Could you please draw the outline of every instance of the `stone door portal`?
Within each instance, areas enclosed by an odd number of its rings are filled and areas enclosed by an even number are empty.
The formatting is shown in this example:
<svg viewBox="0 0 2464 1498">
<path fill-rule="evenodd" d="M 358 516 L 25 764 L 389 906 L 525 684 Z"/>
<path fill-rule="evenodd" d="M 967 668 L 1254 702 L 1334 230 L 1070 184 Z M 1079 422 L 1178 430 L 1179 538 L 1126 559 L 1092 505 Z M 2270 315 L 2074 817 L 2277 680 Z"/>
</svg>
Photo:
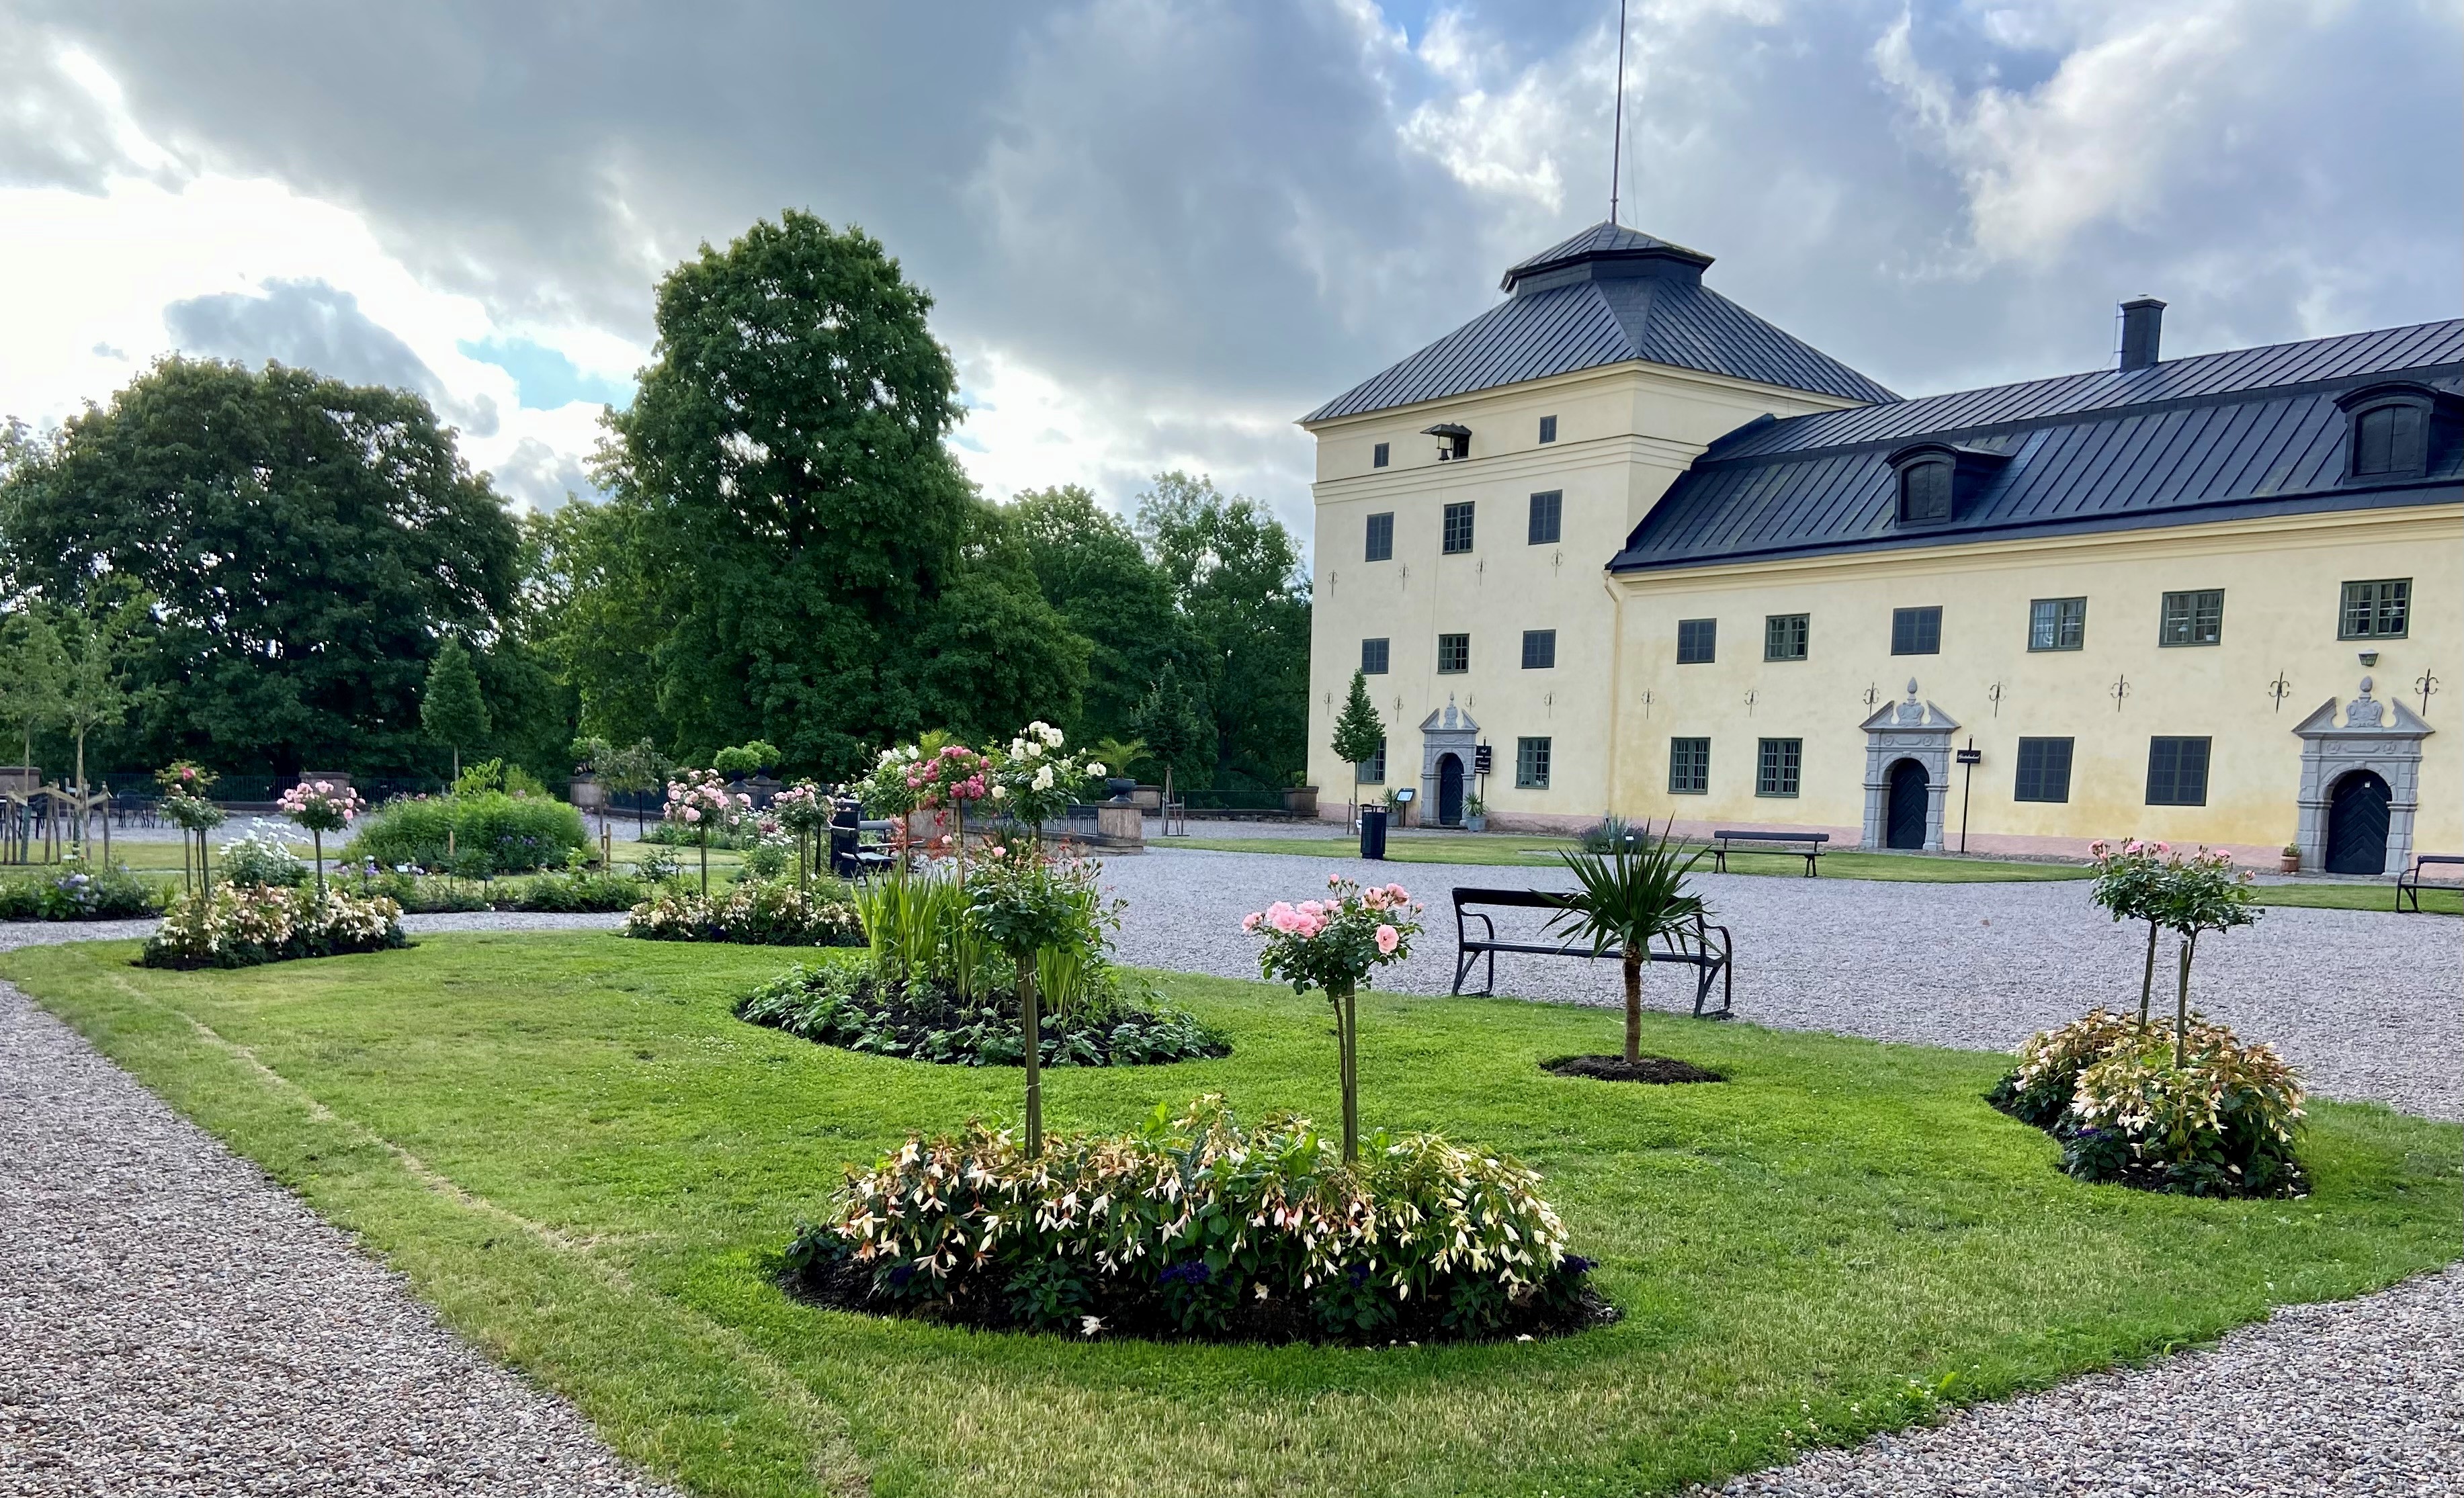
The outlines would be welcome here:
<svg viewBox="0 0 2464 1498">
<path fill-rule="evenodd" d="M 2337 782 L 2331 793 L 2326 831 L 2325 869 L 2331 874 L 2381 875 L 2387 867 L 2387 842 L 2389 826 L 2390 789 L 2383 778 L 2366 770 L 2351 771 Z"/>
<path fill-rule="evenodd" d="M 1440 825 L 1451 827 L 1462 825 L 1463 806 L 1463 765 L 1460 757 L 1452 753 L 1444 753 L 1439 759 L 1438 777 L 1437 820 Z"/>
<path fill-rule="evenodd" d="M 1890 771 L 1886 823 L 1886 847 L 1898 850 L 1923 851 L 1926 844 L 1929 783 L 1925 767 L 1913 759 L 1903 759 L 1894 764 Z"/>
</svg>

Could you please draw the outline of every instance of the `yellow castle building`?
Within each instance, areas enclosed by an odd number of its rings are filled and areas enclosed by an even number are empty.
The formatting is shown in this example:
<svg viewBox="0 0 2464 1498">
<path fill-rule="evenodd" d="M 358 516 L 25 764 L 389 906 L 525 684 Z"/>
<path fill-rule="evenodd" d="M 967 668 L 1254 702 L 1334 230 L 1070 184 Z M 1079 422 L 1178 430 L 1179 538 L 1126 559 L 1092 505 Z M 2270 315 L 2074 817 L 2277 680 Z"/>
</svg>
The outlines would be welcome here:
<svg viewBox="0 0 2464 1498">
<path fill-rule="evenodd" d="M 2255 861 L 2296 844 L 2305 870 L 2396 872 L 2416 853 L 2464 853 L 2464 731 L 2445 731 L 2464 628 L 2464 320 L 2162 359 L 2160 301 L 2125 302 L 2116 368 L 1908 401 L 1741 309 L 1703 283 L 1711 257 L 1605 223 L 1508 270 L 1500 305 L 1302 419 L 1317 440 L 1310 774 L 1339 816 L 1355 777 L 1329 743 L 1356 669 L 1388 728 L 1385 753 L 1361 769 L 1365 795 L 1411 786 L 1414 823 L 1568 830 L 1614 814 L 1704 835 L 1727 829 L 1829 833 L 1835 845 L 2077 855 L 2094 838 L 2136 836 L 2225 847 Z"/>
</svg>

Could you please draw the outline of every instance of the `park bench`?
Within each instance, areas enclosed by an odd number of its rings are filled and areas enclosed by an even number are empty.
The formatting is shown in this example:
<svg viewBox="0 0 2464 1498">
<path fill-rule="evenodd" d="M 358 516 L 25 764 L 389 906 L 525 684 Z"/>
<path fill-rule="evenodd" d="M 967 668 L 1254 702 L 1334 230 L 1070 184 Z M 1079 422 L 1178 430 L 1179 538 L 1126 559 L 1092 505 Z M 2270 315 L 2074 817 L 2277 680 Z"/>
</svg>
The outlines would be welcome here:
<svg viewBox="0 0 2464 1498">
<path fill-rule="evenodd" d="M 2451 855 L 2420 855 L 2415 858 L 2409 869 L 2400 874 L 2396 887 L 2396 911 L 2403 912 L 2406 897 L 2409 891 L 2412 911 L 2420 912 L 2420 894 L 2422 886 L 2422 871 L 2426 865 L 2446 866 L 2464 865 L 2464 856 Z"/>
<path fill-rule="evenodd" d="M 1458 929 L 1459 955 L 1452 990 L 1457 995 L 1475 963 L 1486 961 L 1483 997 L 1493 993 L 1495 955 L 1500 952 L 1591 959 L 1595 955 L 1587 944 L 1555 940 L 1551 932 L 1531 941 L 1499 937 L 1487 909 L 1502 908 L 1557 911 L 1565 909 L 1564 896 L 1538 890 L 1457 887 L 1452 892 Z M 1733 985 L 1730 934 L 1726 926 L 1708 925 L 1698 913 L 1690 929 L 1672 934 L 1664 950 L 1655 949 L 1648 956 L 1653 964 L 1675 963 L 1695 969 L 1696 989 L 1693 1012 L 1696 1017 L 1727 1018 L 1730 1011 Z M 1721 988 L 1721 1003 L 1716 1012 L 1705 1010 L 1714 982 Z M 1597 955 L 1622 960 L 1623 950 L 1614 947 Z M 1484 929 L 1476 937 L 1468 928 L 1475 920 Z"/>
<path fill-rule="evenodd" d="M 868 844 L 862 840 L 866 834 L 884 836 L 891 833 L 897 824 L 889 820 L 858 819 L 851 803 L 844 803 L 833 819 L 828 836 L 831 872 L 841 878 L 855 879 L 889 869 L 894 861 L 893 855 L 877 843 Z"/>
<path fill-rule="evenodd" d="M 1712 849 L 1716 872 L 1726 873 L 1726 858 L 1730 851 L 1792 853 L 1804 858 L 1806 878 L 1817 876 L 1817 862 L 1830 835 L 1755 831 L 1730 830 L 1715 832 L 1716 841 Z M 1732 849 L 1731 844 L 1753 845 Z"/>
</svg>

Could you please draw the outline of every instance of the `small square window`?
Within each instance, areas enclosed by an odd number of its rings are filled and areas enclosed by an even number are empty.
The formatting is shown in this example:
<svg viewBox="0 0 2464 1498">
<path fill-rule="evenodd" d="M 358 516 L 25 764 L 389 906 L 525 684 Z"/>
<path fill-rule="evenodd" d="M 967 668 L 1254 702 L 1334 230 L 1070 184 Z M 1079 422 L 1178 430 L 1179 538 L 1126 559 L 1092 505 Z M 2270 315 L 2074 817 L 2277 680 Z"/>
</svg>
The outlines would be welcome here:
<svg viewBox="0 0 2464 1498">
<path fill-rule="evenodd" d="M 2085 597 L 2035 598 L 2031 604 L 2028 649 L 2033 652 L 2080 650 L 2083 646 L 2086 601 Z"/>
<path fill-rule="evenodd" d="M 1522 737 L 1517 740 L 1516 783 L 1517 789 L 1546 789 L 1550 786 L 1551 741 L 1549 737 Z"/>
<path fill-rule="evenodd" d="M 2347 640 L 2403 638 L 2408 634 L 2409 579 L 2372 580 L 2343 583 L 2339 638 Z"/>
<path fill-rule="evenodd" d="M 1707 794 L 1710 741 L 1707 737 L 1682 737 L 1671 739 L 1668 789 L 1672 794 Z"/>
<path fill-rule="evenodd" d="M 1361 671 L 1367 675 L 1386 675 L 1390 668 L 1390 640 L 1386 638 L 1363 639 L 1361 645 Z"/>
<path fill-rule="evenodd" d="M 1551 629 L 1524 631 L 1522 638 L 1522 668 L 1527 669 L 1552 669 L 1555 664 L 1556 631 Z"/>
<path fill-rule="evenodd" d="M 1474 503 L 1466 501 L 1445 505 L 1443 512 L 1442 552 L 1449 554 L 1468 553 L 1473 549 L 1474 530 Z"/>
<path fill-rule="evenodd" d="M 1562 491 L 1552 490 L 1530 494 L 1528 545 L 1552 544 L 1558 542 L 1561 534 L 1562 506 Z"/>
<path fill-rule="evenodd" d="M 1373 562 L 1392 559 L 1394 545 L 1394 512 L 1382 512 L 1369 515 L 1366 526 L 1365 559 Z"/>
<path fill-rule="evenodd" d="M 1375 753 L 1359 768 L 1358 780 L 1365 784 L 1383 784 L 1386 778 L 1386 761 L 1387 757 L 1386 741 L 1381 737 Z"/>
<path fill-rule="evenodd" d="M 1714 662 L 1716 653 L 1716 619 L 1683 619 L 1678 622 L 1677 663 L 1705 663 Z"/>
<path fill-rule="evenodd" d="M 2224 592 L 2220 590 L 2166 593 L 2163 597 L 2160 623 L 2160 647 L 2213 645 L 2220 642 Z"/>
<path fill-rule="evenodd" d="M 2036 802 L 2067 802 L 2075 740 L 2068 738 L 2019 738 L 2014 800 Z"/>
<path fill-rule="evenodd" d="M 1373 468 L 1384 468 L 1390 465 L 1390 445 L 1386 443 L 1377 443 L 1373 447 Z"/>
<path fill-rule="evenodd" d="M 1557 418 L 1554 414 L 1539 418 L 1539 432 L 1538 441 L 1542 444 L 1553 444 L 1557 439 Z"/>
<path fill-rule="evenodd" d="M 1940 653 L 1942 610 L 1939 606 L 1895 609 L 1893 617 L 1891 654 L 1896 655 L 1927 655 Z"/>
<path fill-rule="evenodd" d="M 1810 616 L 1803 614 L 1768 616 L 1766 623 L 1766 661 L 1776 662 L 1802 661 L 1808 658 L 1810 639 Z"/>
<path fill-rule="evenodd" d="M 2211 742 L 2210 737 L 2159 737 L 2151 738 L 2145 800 L 2147 805 L 2205 806 Z"/>
<path fill-rule="evenodd" d="M 1460 674 L 1467 671 L 1469 655 L 1469 635 L 1465 633 L 1441 634 L 1438 637 L 1437 670 L 1440 674 Z"/>
<path fill-rule="evenodd" d="M 1779 739 L 1766 738 L 1759 741 L 1756 796 L 1769 797 L 1796 797 L 1799 793 L 1802 749 L 1802 740 L 1794 738 Z"/>
</svg>

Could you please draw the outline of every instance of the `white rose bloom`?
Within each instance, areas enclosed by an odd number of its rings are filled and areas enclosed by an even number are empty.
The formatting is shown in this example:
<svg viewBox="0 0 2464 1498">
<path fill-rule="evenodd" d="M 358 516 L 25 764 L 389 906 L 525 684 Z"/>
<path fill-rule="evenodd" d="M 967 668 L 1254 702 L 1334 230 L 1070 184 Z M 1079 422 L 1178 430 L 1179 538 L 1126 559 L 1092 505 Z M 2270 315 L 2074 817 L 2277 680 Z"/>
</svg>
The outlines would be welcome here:
<svg viewBox="0 0 2464 1498">
<path fill-rule="evenodd" d="M 1088 765 L 1086 772 L 1089 776 L 1095 778 L 1102 778 L 1107 776 L 1107 768 L 1100 762 L 1091 762 Z"/>
<path fill-rule="evenodd" d="M 1047 726 L 1041 726 L 1043 738 L 1047 747 L 1058 749 L 1065 743 L 1065 735 L 1061 729 Z"/>
<path fill-rule="evenodd" d="M 994 800 L 1005 799 L 1006 792 L 1004 787 L 995 785 L 991 789 L 989 793 Z"/>
<path fill-rule="evenodd" d="M 1034 776 L 1032 783 L 1035 790 L 1042 791 L 1052 789 L 1055 779 L 1053 771 L 1049 764 L 1039 768 Z"/>
</svg>

